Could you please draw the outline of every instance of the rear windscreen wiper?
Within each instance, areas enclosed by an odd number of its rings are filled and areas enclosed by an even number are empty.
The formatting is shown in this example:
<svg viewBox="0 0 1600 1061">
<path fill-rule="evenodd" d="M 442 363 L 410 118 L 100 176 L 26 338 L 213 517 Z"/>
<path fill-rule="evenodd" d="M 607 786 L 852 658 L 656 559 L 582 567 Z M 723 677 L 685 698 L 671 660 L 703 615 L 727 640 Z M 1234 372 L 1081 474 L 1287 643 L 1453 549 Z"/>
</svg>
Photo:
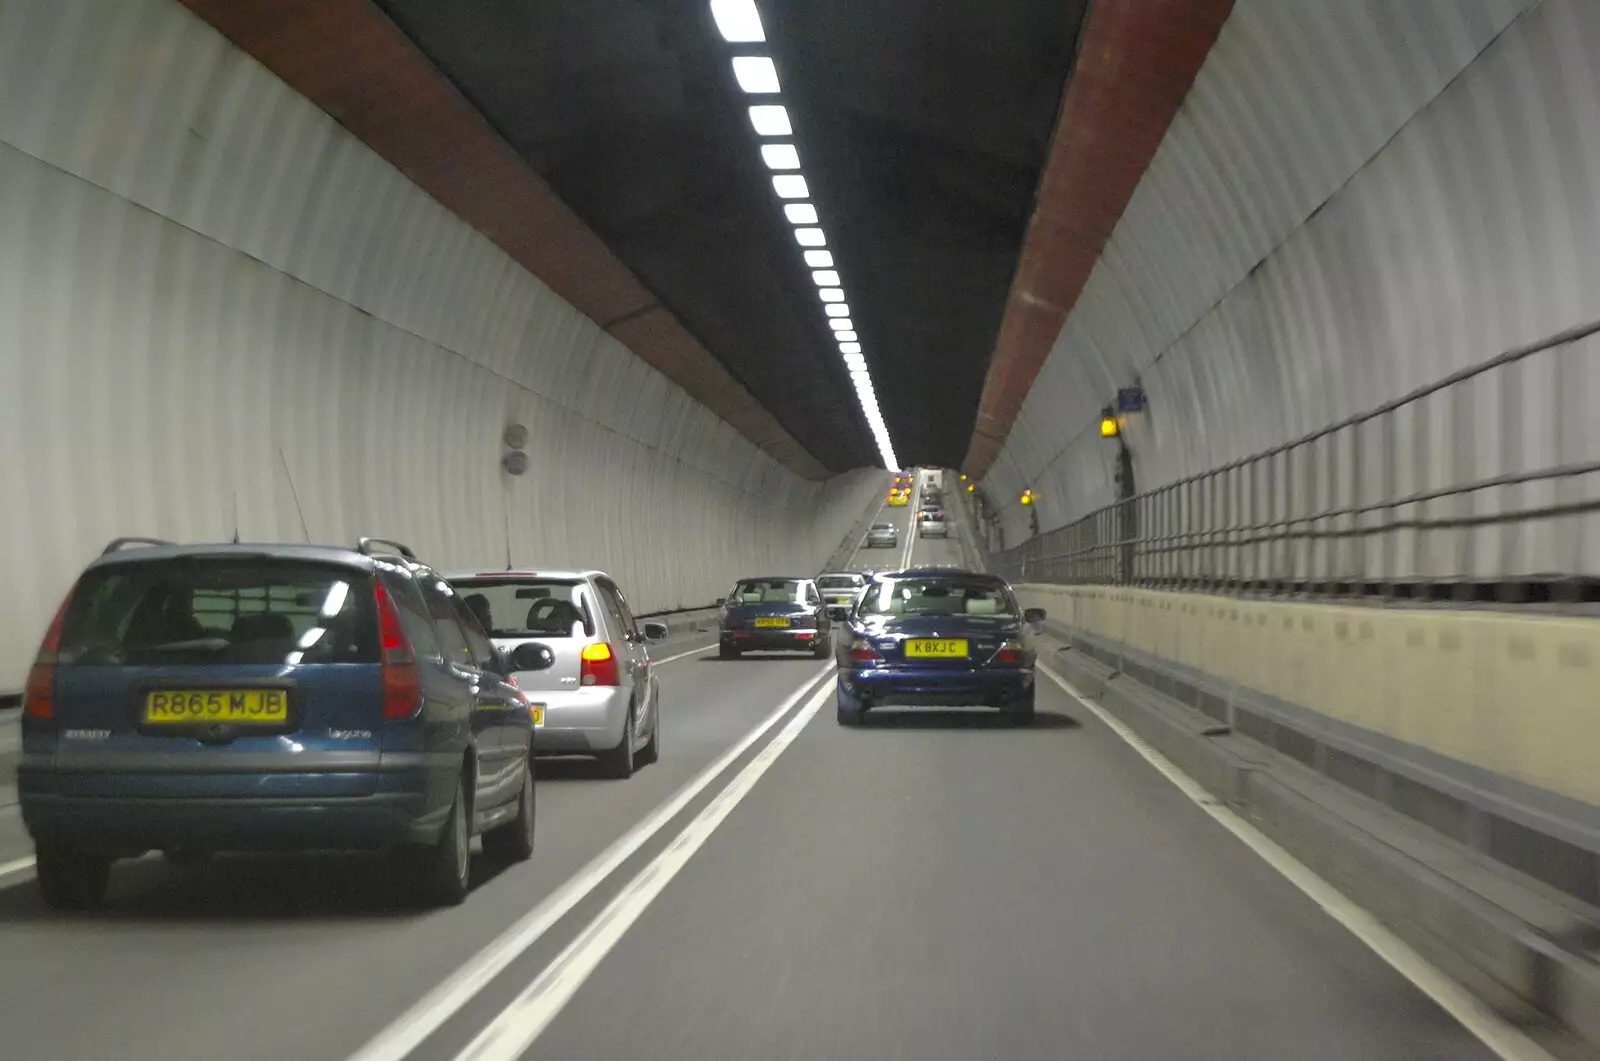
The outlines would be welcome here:
<svg viewBox="0 0 1600 1061">
<path fill-rule="evenodd" d="M 231 646 L 232 642 L 222 637 L 213 636 L 201 638 L 175 641 L 149 646 L 147 650 L 152 651 L 221 651 Z"/>
</svg>

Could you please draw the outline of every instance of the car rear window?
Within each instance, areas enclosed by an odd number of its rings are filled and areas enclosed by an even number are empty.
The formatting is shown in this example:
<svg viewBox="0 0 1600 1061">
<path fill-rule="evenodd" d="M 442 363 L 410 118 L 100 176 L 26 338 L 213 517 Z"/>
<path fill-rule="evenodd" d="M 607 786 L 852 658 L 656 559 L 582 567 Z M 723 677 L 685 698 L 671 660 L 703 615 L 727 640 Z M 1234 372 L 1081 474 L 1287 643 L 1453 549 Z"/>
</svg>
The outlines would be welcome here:
<svg viewBox="0 0 1600 1061">
<path fill-rule="evenodd" d="M 868 593 L 861 607 L 861 613 L 867 615 L 984 615 L 1016 618 L 1018 614 L 1015 602 L 1004 586 L 991 581 L 947 576 L 879 580 Z"/>
<path fill-rule="evenodd" d="M 850 575 L 830 575 L 817 578 L 817 585 L 822 589 L 854 589 L 859 588 L 865 584 L 865 579 L 860 576 Z"/>
<path fill-rule="evenodd" d="M 802 580 L 780 579 L 771 580 L 743 580 L 738 583 L 730 595 L 730 600 L 735 603 L 797 603 L 802 601 Z"/>
<path fill-rule="evenodd" d="M 379 653 L 371 574 L 352 568 L 290 560 L 192 557 L 123 564 L 87 572 L 76 587 L 63 627 L 59 662 L 64 665 L 164 665 L 376 663 Z"/>
<path fill-rule="evenodd" d="M 577 579 L 467 579 L 450 582 L 463 602 L 478 618 L 491 637 L 504 638 L 538 637 L 543 638 L 572 637 L 576 626 L 584 637 L 593 636 L 595 628 L 584 583 Z"/>
</svg>

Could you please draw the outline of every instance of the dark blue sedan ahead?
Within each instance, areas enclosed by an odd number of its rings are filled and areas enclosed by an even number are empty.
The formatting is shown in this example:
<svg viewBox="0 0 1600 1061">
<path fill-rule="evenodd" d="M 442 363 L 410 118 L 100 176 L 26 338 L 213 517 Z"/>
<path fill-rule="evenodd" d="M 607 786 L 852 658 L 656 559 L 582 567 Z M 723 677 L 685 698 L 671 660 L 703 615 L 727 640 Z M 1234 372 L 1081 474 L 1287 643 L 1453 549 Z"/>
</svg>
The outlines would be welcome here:
<svg viewBox="0 0 1600 1061">
<path fill-rule="evenodd" d="M 1015 725 L 1031 724 L 1035 710 L 1033 625 L 1046 618 L 1043 609 L 1021 610 L 1009 586 L 999 577 L 952 569 L 916 569 L 877 576 L 849 617 L 845 635 L 838 639 L 837 722 L 848 727 L 860 724 L 867 710 L 880 706 L 988 706 L 1000 709 Z"/>
</svg>

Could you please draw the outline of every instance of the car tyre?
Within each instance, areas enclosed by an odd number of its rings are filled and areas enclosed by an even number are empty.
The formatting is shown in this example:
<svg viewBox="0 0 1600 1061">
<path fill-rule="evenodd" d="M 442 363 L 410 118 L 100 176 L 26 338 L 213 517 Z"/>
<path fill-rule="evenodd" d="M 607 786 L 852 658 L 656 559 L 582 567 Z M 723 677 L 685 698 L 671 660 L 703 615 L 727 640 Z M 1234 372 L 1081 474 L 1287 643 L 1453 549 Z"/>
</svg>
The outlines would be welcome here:
<svg viewBox="0 0 1600 1061">
<path fill-rule="evenodd" d="M 827 659 L 832 653 L 832 644 L 831 635 L 818 639 L 813 647 L 813 656 L 817 659 Z"/>
<path fill-rule="evenodd" d="M 423 902 L 433 906 L 459 906 L 465 899 L 470 885 L 470 853 L 471 831 L 464 778 L 458 777 L 453 798 L 445 824 L 437 843 L 418 852 L 421 864 L 417 879 Z"/>
<path fill-rule="evenodd" d="M 604 774 L 609 778 L 621 780 L 631 778 L 635 772 L 636 760 L 633 744 L 635 719 L 634 708 L 630 703 L 624 727 L 623 735 L 617 747 L 602 753 L 598 756 Z"/>
<path fill-rule="evenodd" d="M 659 761 L 659 705 L 657 705 L 653 718 L 650 740 L 646 747 L 640 750 L 635 761 L 640 765 L 652 765 Z"/>
<path fill-rule="evenodd" d="M 525 765 L 523 782 L 518 797 L 518 814 L 512 821 L 483 833 L 483 845 L 485 854 L 497 863 L 508 864 L 527 861 L 534 852 L 536 817 L 535 772 L 531 754 Z"/>
<path fill-rule="evenodd" d="M 723 660 L 737 660 L 740 656 L 740 650 L 729 644 L 724 643 L 719 645 L 719 658 Z"/>
<path fill-rule="evenodd" d="M 848 695 L 841 686 L 836 686 L 836 714 L 838 726 L 847 727 L 859 727 L 863 722 L 865 713 L 856 699 Z"/>
<path fill-rule="evenodd" d="M 63 911 L 80 911 L 96 908 L 103 903 L 109 880 L 110 858 L 59 845 L 40 845 L 36 851 L 36 876 L 45 901 L 52 909 Z"/>
<path fill-rule="evenodd" d="M 1006 718 L 1014 727 L 1027 727 L 1033 725 L 1036 716 L 1034 691 L 1030 690 L 1024 699 L 1017 700 L 1008 705 L 1003 709 Z"/>
</svg>

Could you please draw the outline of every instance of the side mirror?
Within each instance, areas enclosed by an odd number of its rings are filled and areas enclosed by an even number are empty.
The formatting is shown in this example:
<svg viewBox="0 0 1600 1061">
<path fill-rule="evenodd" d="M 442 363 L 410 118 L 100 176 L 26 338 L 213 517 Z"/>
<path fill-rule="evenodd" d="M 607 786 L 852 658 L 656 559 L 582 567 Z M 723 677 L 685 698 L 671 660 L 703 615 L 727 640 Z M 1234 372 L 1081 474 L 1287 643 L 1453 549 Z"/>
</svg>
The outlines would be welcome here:
<svg viewBox="0 0 1600 1061">
<path fill-rule="evenodd" d="M 828 616 L 831 620 L 838 621 L 847 621 L 850 617 L 850 608 L 843 606 L 831 606 L 826 609 Z"/>
<path fill-rule="evenodd" d="M 719 606 L 727 605 L 729 599 L 725 597 L 720 597 L 715 600 L 715 604 Z"/>
<path fill-rule="evenodd" d="M 525 643 L 512 650 L 509 657 L 509 671 L 513 673 L 541 671 L 548 669 L 554 665 L 555 659 L 554 653 L 548 646 L 538 643 Z"/>
<path fill-rule="evenodd" d="M 656 641 L 665 640 L 670 634 L 669 628 L 663 623 L 651 621 L 646 621 L 642 627 L 644 636 L 647 641 Z"/>
<path fill-rule="evenodd" d="M 1042 622 L 1046 619 L 1046 611 L 1042 608 L 1028 608 L 1024 610 L 1024 621 L 1031 624 L 1036 624 Z"/>
</svg>

